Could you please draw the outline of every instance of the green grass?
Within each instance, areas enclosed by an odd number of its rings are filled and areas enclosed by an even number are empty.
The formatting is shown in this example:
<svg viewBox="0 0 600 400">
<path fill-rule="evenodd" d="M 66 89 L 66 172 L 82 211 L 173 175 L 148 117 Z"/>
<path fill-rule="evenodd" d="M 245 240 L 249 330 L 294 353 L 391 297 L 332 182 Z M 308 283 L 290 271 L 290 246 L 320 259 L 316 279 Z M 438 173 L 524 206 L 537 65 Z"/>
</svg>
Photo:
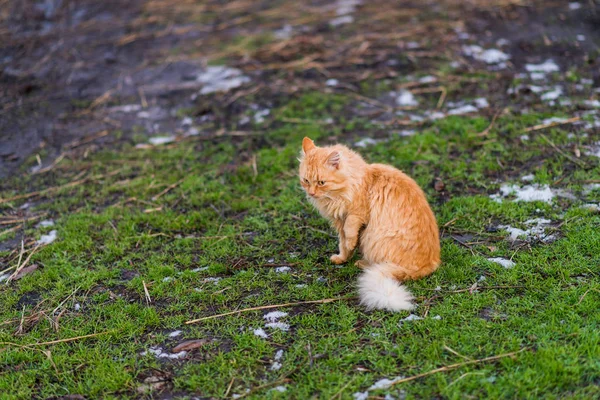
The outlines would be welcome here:
<svg viewBox="0 0 600 400">
<path fill-rule="evenodd" d="M 287 332 L 264 328 L 266 310 L 228 316 L 185 326 L 187 320 L 250 307 L 355 295 L 355 281 L 359 271 L 350 263 L 337 269 L 327 259 L 338 248 L 326 222 L 306 202 L 295 177 L 300 140 L 307 134 L 320 143 L 339 140 L 351 144 L 356 125 L 367 135 L 379 129 L 359 118 L 350 118 L 333 130 L 318 122 L 333 115 L 337 119 L 348 104 L 345 98 L 308 92 L 271 112 L 275 119 L 263 136 L 254 139 L 190 141 L 166 148 L 139 151 L 130 147 L 95 154 L 91 160 L 64 162 L 49 175 L 8 181 L 1 198 L 68 183 L 85 168 L 85 177 L 117 173 L 33 199 L 33 212 L 47 212 L 57 222 L 53 228 L 35 228 L 36 221 L 26 224 L 26 238 L 39 238 L 41 233 L 56 228 L 59 240 L 40 249 L 31 259 L 40 269 L 0 290 L 0 341 L 15 343 L 0 345 L 0 397 L 30 399 L 81 393 L 92 398 L 126 398 L 139 396 L 145 379 L 154 375 L 167 382 L 161 388 L 182 396 L 228 397 L 251 390 L 247 398 L 330 398 L 337 393 L 346 400 L 383 378 L 408 377 L 447 365 L 526 349 L 516 356 L 442 372 L 386 389 L 370 391 L 370 395 L 415 398 L 591 398 L 600 396 L 600 313 L 599 308 L 600 216 L 580 207 L 585 202 L 599 202 L 599 191 L 582 194 L 584 182 L 600 175 L 598 160 L 584 157 L 585 166 L 577 166 L 558 152 L 540 135 L 532 132 L 529 142 L 519 140 L 524 128 L 540 122 L 546 114 L 503 115 L 487 137 L 476 136 L 489 125 L 488 119 L 451 117 L 426 127 L 410 138 L 396 137 L 361 151 L 369 161 L 389 163 L 408 172 L 425 188 L 442 228 L 443 266 L 431 277 L 406 284 L 417 297 L 419 321 L 402 321 L 409 313 L 367 312 L 352 298 L 325 304 L 277 308 L 290 314 L 280 320 L 292 326 Z M 504 182 L 516 182 L 530 172 L 539 184 L 551 184 L 574 193 L 578 200 L 557 199 L 554 203 L 495 202 L 488 197 Z M 552 243 L 510 244 L 505 232 L 489 229 L 500 224 L 518 226 L 534 216 L 554 220 L 558 240 Z M 167 351 L 185 339 L 208 339 L 206 344 L 179 361 L 139 354 L 156 345 Z M 568 146 L 567 130 L 556 128 L 543 132 L 556 146 Z M 485 260 L 489 257 L 510 257 L 517 265 L 510 270 Z M 93 338 L 36 346 L 31 344 L 105 332 Z M 280 370 L 271 370 L 276 351 L 284 350 Z M 13 213 L 23 200 L 2 205 L 2 212 Z M 445 192 L 439 193 L 432 188 L 436 177 L 445 182 Z M 280 273 L 267 264 L 290 265 L 290 272 Z M 455 240 L 456 235 L 474 235 L 466 246 Z M 12 267 L 18 261 L 6 251 L 0 254 Z M 255 337 L 253 330 L 262 326 L 270 338 Z M 152 199 L 178 180 L 178 184 L 157 199 Z M 179 338 L 168 337 L 173 330 L 183 330 Z M 288 388 L 284 394 L 272 389 L 278 385 Z M 286 118 L 297 118 L 301 123 L 286 123 Z M 465 291 L 477 282 L 479 291 Z M 14 238 L 14 232 L 3 235 L 2 240 Z M 144 284 L 152 301 L 146 302 Z"/>
</svg>

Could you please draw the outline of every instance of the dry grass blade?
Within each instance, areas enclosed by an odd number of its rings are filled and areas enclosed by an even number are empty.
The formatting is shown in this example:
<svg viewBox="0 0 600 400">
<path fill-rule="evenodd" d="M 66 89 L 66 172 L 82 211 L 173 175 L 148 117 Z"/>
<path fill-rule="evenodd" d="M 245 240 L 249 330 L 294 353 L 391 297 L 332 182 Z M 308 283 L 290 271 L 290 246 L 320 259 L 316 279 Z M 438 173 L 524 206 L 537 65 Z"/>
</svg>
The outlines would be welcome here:
<svg viewBox="0 0 600 400">
<path fill-rule="evenodd" d="M 186 321 L 185 324 L 191 324 L 199 322 L 206 320 L 218 318 L 226 316 L 231 315 L 239 314 L 247 312 L 274 308 L 285 307 L 308 304 L 324 304 L 336 301 L 355 299 L 354 295 L 349 297 L 341 297 L 324 299 L 320 300 L 306 301 L 297 302 L 263 306 L 253 307 L 234 311 L 200 318 L 194 320 Z"/>
<path fill-rule="evenodd" d="M 185 179 L 184 177 L 173 184 L 168 186 L 168 187 L 156 195 L 152 197 L 152 201 L 156 201 L 158 199 L 163 195 L 167 193 L 171 190 L 180 185 Z"/>
<path fill-rule="evenodd" d="M 439 368 L 423 373 L 409 377 L 395 380 L 390 383 L 390 386 L 414 380 L 431 375 L 441 372 L 449 371 L 455 369 L 468 365 L 477 364 L 499 360 L 500 359 L 514 356 L 528 349 L 524 348 L 519 351 L 508 353 L 498 355 L 475 360 L 471 360 L 460 363 L 449 365 Z"/>
<path fill-rule="evenodd" d="M 559 153 L 571 161 L 577 164 L 582 167 L 586 165 L 586 163 L 582 161 L 577 159 L 570 155 L 566 153 L 559 148 L 547 137 L 543 134 L 540 134 L 540 137 L 546 141 L 552 147 Z"/>
<path fill-rule="evenodd" d="M 530 127 L 525 129 L 524 132 L 529 132 L 543 129 L 572 123 L 580 120 L 579 116 L 562 121 L 556 121 L 549 123 L 541 124 Z"/>
<path fill-rule="evenodd" d="M 15 278 L 22 270 L 27 264 L 33 255 L 34 255 L 41 244 L 39 242 L 35 247 L 30 253 L 22 264 L 18 265 L 14 273 L 7 279 L 6 284 L 10 282 L 15 279 Z M 20 261 L 23 253 L 22 253 L 21 254 L 19 260 Z M 22 243 L 22 252 L 23 252 L 23 241 Z"/>
<path fill-rule="evenodd" d="M 152 302 L 149 292 L 146 285 L 145 281 L 143 279 L 143 285 L 145 296 L 146 301 L 148 305 Z"/>
<path fill-rule="evenodd" d="M 107 331 L 103 332 L 85 335 L 68 338 L 55 340 L 51 341 L 34 343 L 27 345 L 20 345 L 16 343 L 10 342 L 0 342 L 0 345 L 9 345 L 18 347 L 23 348 L 33 349 L 32 346 L 42 346 L 70 342 L 82 339 L 100 336 L 107 334 L 115 332 L 113 331 Z"/>
</svg>

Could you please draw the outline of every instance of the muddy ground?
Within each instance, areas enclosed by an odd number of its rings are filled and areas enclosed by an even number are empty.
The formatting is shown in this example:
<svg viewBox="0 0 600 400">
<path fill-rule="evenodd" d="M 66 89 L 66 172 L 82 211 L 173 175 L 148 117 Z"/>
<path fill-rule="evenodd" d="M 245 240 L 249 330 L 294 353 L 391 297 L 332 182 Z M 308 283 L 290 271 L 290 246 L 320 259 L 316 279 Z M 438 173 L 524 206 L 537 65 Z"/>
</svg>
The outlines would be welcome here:
<svg viewBox="0 0 600 400">
<path fill-rule="evenodd" d="M 308 88 L 340 92 L 373 105 L 373 120 L 388 121 L 391 130 L 411 125 L 384 111 L 385 98 L 364 99 L 360 84 L 385 78 L 407 77 L 407 87 L 431 92 L 431 102 L 438 102 L 440 93 L 434 80 L 431 88 L 410 80 L 414 74 L 425 74 L 444 64 L 451 70 L 444 85 L 448 92 L 440 106 L 483 92 L 490 102 L 489 116 L 506 106 L 527 108 L 532 103 L 529 90 L 508 93 L 515 76 L 525 73 L 525 64 L 553 60 L 563 72 L 572 69 L 594 81 L 587 89 L 592 97 L 592 88 L 600 86 L 600 2 L 526 1 L 417 2 L 411 1 L 385 2 L 315 1 L 301 5 L 294 2 L 245 1 L 223 2 L 111 1 L 71 0 L 2 0 L 0 4 L 0 176 L 44 171 L 59 159 L 85 157 L 92 151 L 131 142 L 138 144 L 153 136 L 225 135 L 252 130 L 248 115 L 270 109 L 298 91 Z M 207 66 L 221 64 L 236 68 L 242 79 L 232 87 L 218 88 L 213 92 L 202 91 L 217 76 L 206 76 Z M 505 63 L 487 63 L 466 55 L 464 45 L 499 50 L 510 57 Z M 486 72 L 486 89 L 480 87 L 477 72 Z M 568 87 L 564 95 L 578 89 Z M 547 85 L 550 74 L 542 79 Z"/>
</svg>

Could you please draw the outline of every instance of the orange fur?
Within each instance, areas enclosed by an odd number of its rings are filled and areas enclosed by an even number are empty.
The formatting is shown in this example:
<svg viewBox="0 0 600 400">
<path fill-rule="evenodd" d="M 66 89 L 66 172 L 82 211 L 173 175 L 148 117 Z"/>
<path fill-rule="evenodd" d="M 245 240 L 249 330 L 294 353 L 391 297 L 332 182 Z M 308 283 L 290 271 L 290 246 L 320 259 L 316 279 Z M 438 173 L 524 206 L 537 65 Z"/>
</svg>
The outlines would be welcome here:
<svg viewBox="0 0 600 400">
<path fill-rule="evenodd" d="M 368 308 L 386 308 L 392 310 L 409 309 L 405 302 L 401 305 L 387 304 L 388 297 L 400 296 L 393 291 L 400 286 L 384 280 L 391 278 L 400 281 L 424 277 L 436 270 L 440 263 L 440 247 L 438 229 L 434 215 L 427 201 L 424 193 L 414 180 L 394 167 L 381 164 L 367 164 L 360 155 L 342 145 L 318 147 L 308 138 L 303 139 L 299 173 L 300 181 L 310 201 L 324 217 L 331 221 L 339 236 L 339 254 L 331 256 L 331 261 L 336 264 L 345 263 L 350 257 L 358 244 L 363 257 L 357 264 L 363 268 L 371 268 L 371 273 L 365 273 L 361 282 L 361 297 Z M 363 289 L 377 297 L 377 301 L 369 301 L 366 293 L 363 297 Z M 413 298 L 406 292 L 402 296 Z M 377 290 L 387 292 L 380 295 Z"/>
</svg>

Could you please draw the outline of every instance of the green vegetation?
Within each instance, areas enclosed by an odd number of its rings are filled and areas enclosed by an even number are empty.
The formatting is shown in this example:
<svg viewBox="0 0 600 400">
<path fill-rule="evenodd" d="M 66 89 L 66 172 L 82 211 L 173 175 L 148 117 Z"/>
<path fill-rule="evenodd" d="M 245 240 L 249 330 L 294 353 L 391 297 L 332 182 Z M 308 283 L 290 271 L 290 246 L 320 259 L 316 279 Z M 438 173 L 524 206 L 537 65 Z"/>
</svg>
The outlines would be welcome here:
<svg viewBox="0 0 600 400">
<path fill-rule="evenodd" d="M 494 362 L 468 365 L 381 390 L 370 390 L 370 395 L 416 398 L 590 398 L 600 396 L 600 313 L 599 308 L 600 216 L 580 205 L 600 201 L 600 191 L 583 191 L 585 182 L 600 176 L 598 159 L 583 156 L 578 166 L 552 147 L 570 144 L 565 128 L 530 133 L 530 141 L 519 140 L 524 128 L 540 122 L 546 114 L 502 115 L 487 135 L 477 135 L 490 125 L 486 118 L 450 117 L 425 127 L 411 137 L 390 136 L 388 141 L 362 150 L 368 161 L 390 163 L 412 175 L 427 192 L 443 232 L 443 268 L 428 278 L 407 284 L 418 298 L 420 320 L 403 321 L 410 313 L 366 312 L 354 300 L 357 269 L 350 263 L 338 269 L 327 261 L 337 244 L 324 220 L 306 202 L 295 177 L 300 139 L 307 134 L 319 143 L 353 142 L 353 132 L 338 123 L 341 114 L 367 137 L 380 129 L 360 118 L 347 117 L 348 98 L 308 92 L 272 112 L 275 120 L 263 136 L 205 141 L 194 137 L 173 146 L 142 150 L 129 147 L 95 154 L 91 160 L 64 162 L 47 175 L 12 179 L 2 198 L 69 183 L 83 172 L 86 182 L 31 198 L 33 212 L 54 219 L 55 227 L 35 228 L 37 221 L 26 223 L 25 238 L 35 238 L 56 228 L 59 239 L 37 251 L 30 260 L 39 269 L 19 280 L 0 286 L 0 397 L 24 399 L 76 394 L 97 398 L 134 397 L 150 388 L 149 376 L 159 381 L 154 387 L 183 396 L 229 397 L 249 391 L 248 398 L 350 398 L 383 378 L 408 377 L 447 365 L 526 349 L 517 355 Z M 552 204 L 490 200 L 502 182 L 518 183 L 521 176 L 533 173 L 537 182 L 570 191 L 577 199 L 556 198 Z M 187 320 L 251 307 L 350 296 L 331 303 L 275 308 L 290 314 L 279 319 L 290 326 L 289 332 L 265 327 L 264 310 L 222 317 L 186 325 Z M 521 226 L 526 220 L 540 216 L 553 221 L 556 242 L 510 243 L 498 225 Z M 144 352 L 155 346 L 169 354 L 174 346 L 187 339 L 205 339 L 204 344 L 181 359 L 158 358 Z M 509 270 L 487 260 L 490 256 L 511 259 L 517 264 Z M 19 256 L 11 249 L 0 253 L 8 266 L 15 266 Z M 53 344 L 35 344 L 99 333 L 103 335 Z M 24 204 L 25 199 L 1 204 L 6 213 Z M 280 369 L 272 368 L 277 350 L 283 350 Z M 436 178 L 446 185 L 441 193 L 433 189 Z M 270 337 L 262 339 L 253 332 L 262 327 Z M 8 232 L 0 240 L 19 238 L 15 232 Z M 331 117 L 337 120 L 331 127 L 320 122 Z M 289 266 L 290 270 L 278 273 L 277 266 Z M 177 338 L 168 334 L 181 329 Z"/>
</svg>

